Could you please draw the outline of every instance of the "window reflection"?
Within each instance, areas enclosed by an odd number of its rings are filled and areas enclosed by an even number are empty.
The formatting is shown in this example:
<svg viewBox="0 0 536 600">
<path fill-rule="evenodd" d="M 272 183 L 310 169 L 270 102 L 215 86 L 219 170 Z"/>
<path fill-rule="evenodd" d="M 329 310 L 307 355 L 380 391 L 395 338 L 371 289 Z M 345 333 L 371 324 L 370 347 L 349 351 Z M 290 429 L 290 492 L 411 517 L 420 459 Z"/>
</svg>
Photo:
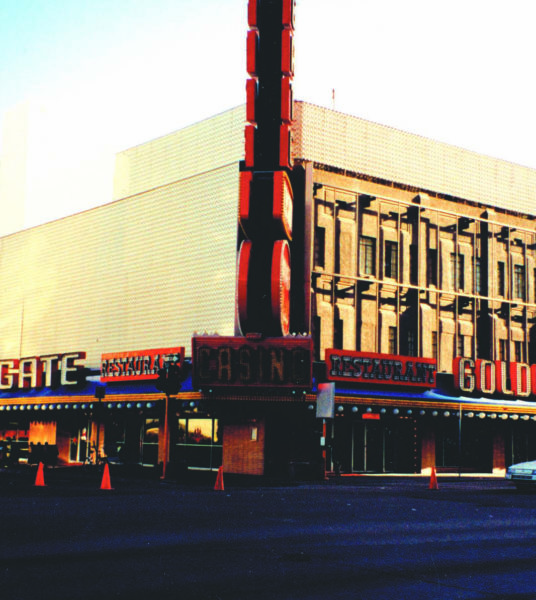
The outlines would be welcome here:
<svg viewBox="0 0 536 600">
<path fill-rule="evenodd" d="M 216 469 L 221 465 L 222 455 L 222 445 L 220 434 L 218 419 L 204 418 L 182 418 L 178 420 L 178 425 L 176 442 L 177 460 L 188 465 L 188 468 L 201 469 Z"/>
</svg>

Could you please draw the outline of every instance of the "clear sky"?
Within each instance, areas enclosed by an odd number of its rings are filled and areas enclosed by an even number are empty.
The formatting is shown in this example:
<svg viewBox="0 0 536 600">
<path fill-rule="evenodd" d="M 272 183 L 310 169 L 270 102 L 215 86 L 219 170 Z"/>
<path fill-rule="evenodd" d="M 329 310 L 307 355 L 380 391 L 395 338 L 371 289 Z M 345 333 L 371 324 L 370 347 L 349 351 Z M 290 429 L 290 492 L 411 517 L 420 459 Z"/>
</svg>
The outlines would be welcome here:
<svg viewBox="0 0 536 600">
<path fill-rule="evenodd" d="M 245 46 L 247 0 L 0 0 L 0 115 L 27 101 L 30 116 L 26 227 L 110 201 L 115 153 L 238 105 L 245 100 Z M 536 91 L 533 62 L 536 52 L 532 0 L 297 0 L 295 97 L 331 108 L 334 104 L 337 110 L 536 169 Z"/>
</svg>

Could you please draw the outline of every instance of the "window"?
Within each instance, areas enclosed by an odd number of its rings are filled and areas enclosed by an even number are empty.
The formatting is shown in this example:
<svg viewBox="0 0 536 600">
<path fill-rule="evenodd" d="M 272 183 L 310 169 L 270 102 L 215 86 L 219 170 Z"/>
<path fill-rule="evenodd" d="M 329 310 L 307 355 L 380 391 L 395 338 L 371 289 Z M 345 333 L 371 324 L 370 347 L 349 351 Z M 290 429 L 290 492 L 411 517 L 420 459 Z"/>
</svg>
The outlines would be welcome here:
<svg viewBox="0 0 536 600">
<path fill-rule="evenodd" d="M 505 339 L 499 339 L 499 355 L 498 359 L 501 361 L 506 361 L 507 359 L 507 340 Z"/>
<path fill-rule="evenodd" d="M 465 336 L 461 335 L 458 335 L 457 344 L 457 356 L 460 357 L 465 357 Z"/>
<path fill-rule="evenodd" d="M 314 242 L 314 256 L 315 266 L 321 268 L 325 267 L 325 227 L 317 227 Z"/>
<path fill-rule="evenodd" d="M 366 236 L 361 236 L 360 243 L 360 275 L 375 275 L 376 239 Z"/>
<path fill-rule="evenodd" d="M 431 248 L 427 250 L 427 275 L 428 285 L 432 285 L 437 287 L 437 249 Z"/>
<path fill-rule="evenodd" d="M 398 275 L 398 243 L 391 241 L 385 241 L 385 258 L 384 277 L 389 278 L 397 279 Z"/>
<path fill-rule="evenodd" d="M 394 326 L 390 326 L 388 330 L 388 353 L 391 354 L 397 354 L 397 328 Z"/>
<path fill-rule="evenodd" d="M 321 360 L 320 353 L 321 355 L 321 318 L 315 315 L 313 318 L 313 322 L 312 326 L 313 332 L 313 336 L 314 352 L 315 360 Z"/>
<path fill-rule="evenodd" d="M 514 297 L 525 301 L 525 266 L 517 264 L 514 267 Z"/>
<path fill-rule="evenodd" d="M 432 358 L 436 358 L 437 360 L 438 354 L 438 335 L 437 331 L 433 331 L 432 330 L 431 335 L 431 336 Z"/>
<path fill-rule="evenodd" d="M 171 451 L 175 456 L 180 456 L 182 460 L 186 460 L 188 467 L 192 469 L 209 469 L 214 470 L 221 465 L 222 457 L 222 442 L 220 429 L 218 420 L 209 418 L 180 418 L 177 423 L 178 427 L 174 434 L 176 442 Z"/>
<path fill-rule="evenodd" d="M 458 259 L 457 263 L 458 275 L 457 284 L 458 290 L 464 290 L 465 286 L 465 275 L 464 254 L 458 254 Z"/>
<path fill-rule="evenodd" d="M 416 335 L 414 329 L 409 329 L 407 333 L 407 350 L 408 356 L 415 356 L 417 355 L 416 340 Z"/>
<path fill-rule="evenodd" d="M 521 341 L 514 341 L 515 362 L 523 362 L 522 352 L 523 348 L 522 346 L 523 346 Z"/>
<path fill-rule="evenodd" d="M 454 290 L 460 291 L 464 289 L 464 255 L 460 253 L 451 253 L 451 281 L 454 287 Z"/>
<path fill-rule="evenodd" d="M 418 248 L 416 244 L 410 244 L 410 280 L 411 284 L 416 285 L 418 284 Z"/>
<path fill-rule="evenodd" d="M 481 260 L 478 256 L 475 260 L 474 286 L 474 292 L 477 296 L 481 294 Z"/>
<path fill-rule="evenodd" d="M 343 339 L 344 323 L 342 319 L 337 315 L 334 320 L 334 348 L 339 349 L 343 349 Z"/>
<path fill-rule="evenodd" d="M 497 266 L 497 295 L 504 297 L 505 295 L 505 263 L 502 261 L 498 261 Z"/>
</svg>

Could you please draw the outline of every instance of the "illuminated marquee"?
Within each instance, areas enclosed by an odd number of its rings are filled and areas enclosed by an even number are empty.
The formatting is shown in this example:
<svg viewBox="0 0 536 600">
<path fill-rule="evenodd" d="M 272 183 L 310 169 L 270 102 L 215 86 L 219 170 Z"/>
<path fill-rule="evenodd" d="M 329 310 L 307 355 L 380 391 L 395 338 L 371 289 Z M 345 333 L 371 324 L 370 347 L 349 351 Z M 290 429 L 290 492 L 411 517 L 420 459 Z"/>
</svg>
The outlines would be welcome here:
<svg viewBox="0 0 536 600">
<path fill-rule="evenodd" d="M 485 395 L 498 395 L 525 398 L 531 396 L 536 396 L 536 365 L 530 365 L 523 363 L 485 360 L 481 359 L 474 360 L 462 357 L 456 357 L 453 362 L 454 385 L 460 391 L 466 393 L 479 393 Z"/>
<path fill-rule="evenodd" d="M 413 386 L 431 388 L 435 388 L 437 366 L 435 359 L 410 357 L 386 354 L 331 349 L 327 349 L 325 356 L 328 379 L 334 381 L 355 382 L 364 383 Z"/>
<path fill-rule="evenodd" d="M 192 352 L 193 386 L 197 389 L 211 387 L 286 388 L 310 388 L 312 384 L 312 343 L 310 337 L 290 338 L 267 338 L 259 341 L 246 338 L 235 337 L 203 336 L 192 339 Z"/>
<path fill-rule="evenodd" d="M 102 354 L 101 361 L 101 381 L 106 382 L 129 381 L 152 380 L 157 379 L 159 371 L 167 365 L 174 365 L 181 367 L 184 359 L 185 351 L 184 347 L 169 348 L 135 351 L 131 351 L 119 353 L 110 353 Z"/>
<path fill-rule="evenodd" d="M 77 362 L 86 358 L 86 352 L 74 352 L 70 353 L 47 355 L 36 357 L 27 357 L 19 359 L 12 359 L 0 360 L 0 390 L 31 389 L 47 387 L 78 385 L 84 382 L 84 367 Z"/>
</svg>

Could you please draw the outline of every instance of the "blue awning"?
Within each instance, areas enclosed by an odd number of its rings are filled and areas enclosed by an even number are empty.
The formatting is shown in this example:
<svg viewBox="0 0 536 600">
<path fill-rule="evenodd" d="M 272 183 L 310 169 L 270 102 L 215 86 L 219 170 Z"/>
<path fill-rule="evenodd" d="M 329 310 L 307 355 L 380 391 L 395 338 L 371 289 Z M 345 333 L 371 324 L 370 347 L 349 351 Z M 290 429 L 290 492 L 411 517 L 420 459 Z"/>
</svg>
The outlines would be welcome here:
<svg viewBox="0 0 536 600">
<path fill-rule="evenodd" d="M 83 385 L 74 385 L 25 389 L 6 390 L 0 391 L 0 402 L 3 400 L 15 400 L 19 399 L 27 401 L 36 400 L 46 400 L 47 398 L 68 397 L 87 397 L 89 401 L 94 401 L 96 397 L 97 388 L 104 388 L 105 392 L 105 399 L 109 399 L 115 395 L 131 395 L 160 394 L 164 397 L 163 393 L 158 391 L 153 381 L 101 383 L 100 379 L 100 375 L 90 375 L 86 379 Z M 181 391 L 187 392 L 192 390 L 192 381 L 190 376 L 182 385 Z"/>
</svg>

